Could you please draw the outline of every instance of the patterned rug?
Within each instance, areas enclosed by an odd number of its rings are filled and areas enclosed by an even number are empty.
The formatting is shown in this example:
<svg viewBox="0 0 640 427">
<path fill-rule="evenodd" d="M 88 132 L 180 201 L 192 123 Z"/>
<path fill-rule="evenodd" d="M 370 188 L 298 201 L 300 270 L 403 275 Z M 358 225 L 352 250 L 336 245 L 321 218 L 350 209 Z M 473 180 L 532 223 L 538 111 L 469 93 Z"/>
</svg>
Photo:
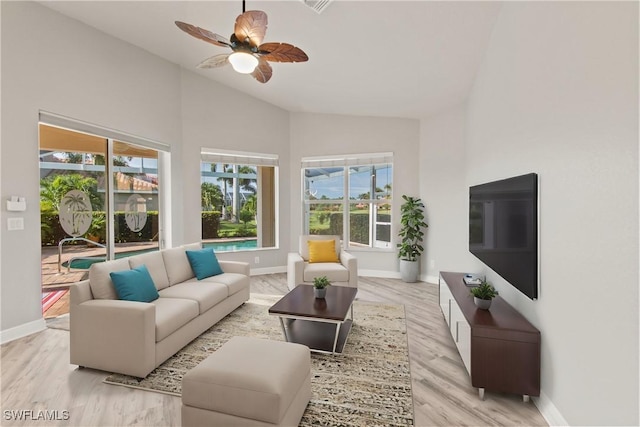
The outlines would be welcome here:
<svg viewBox="0 0 640 427">
<path fill-rule="evenodd" d="M 42 292 L 42 308 L 43 314 L 47 312 L 54 304 L 68 292 L 68 290 L 63 290 L 54 291 L 46 292 Z"/>
<path fill-rule="evenodd" d="M 338 355 L 312 354 L 312 397 L 301 422 L 300 426 L 402 426 L 413 425 L 413 409 L 404 306 L 355 301 L 354 306 L 354 322 L 343 353 Z M 268 308 L 277 301 L 280 297 L 252 294 L 251 300 L 226 317 L 166 361 L 140 382 L 135 378 L 119 374 L 111 374 L 104 382 L 180 396 L 182 376 L 233 336 L 249 336 L 283 341 L 282 331 L 277 317 L 268 315 Z"/>
</svg>

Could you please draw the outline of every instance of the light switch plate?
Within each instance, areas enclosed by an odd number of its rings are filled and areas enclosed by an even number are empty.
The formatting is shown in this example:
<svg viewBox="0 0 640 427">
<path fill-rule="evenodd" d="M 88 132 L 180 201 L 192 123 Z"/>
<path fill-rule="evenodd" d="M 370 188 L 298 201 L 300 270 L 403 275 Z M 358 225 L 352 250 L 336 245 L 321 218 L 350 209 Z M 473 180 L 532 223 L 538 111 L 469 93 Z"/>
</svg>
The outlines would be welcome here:
<svg viewBox="0 0 640 427">
<path fill-rule="evenodd" d="M 9 218 L 7 219 L 8 229 L 10 231 L 23 230 L 24 228 L 24 218 L 20 217 L 15 217 L 17 218 Z"/>
</svg>

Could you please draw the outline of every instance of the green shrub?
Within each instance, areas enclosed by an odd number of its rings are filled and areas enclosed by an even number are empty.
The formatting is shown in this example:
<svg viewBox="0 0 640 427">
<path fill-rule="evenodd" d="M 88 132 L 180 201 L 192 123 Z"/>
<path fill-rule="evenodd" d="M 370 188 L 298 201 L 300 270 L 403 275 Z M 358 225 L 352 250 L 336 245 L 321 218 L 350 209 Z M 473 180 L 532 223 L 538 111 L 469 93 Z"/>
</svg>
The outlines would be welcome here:
<svg viewBox="0 0 640 427">
<path fill-rule="evenodd" d="M 220 227 L 220 221 L 221 211 L 203 211 L 201 220 L 202 224 L 202 239 L 209 239 L 221 237 L 219 229 Z"/>
</svg>

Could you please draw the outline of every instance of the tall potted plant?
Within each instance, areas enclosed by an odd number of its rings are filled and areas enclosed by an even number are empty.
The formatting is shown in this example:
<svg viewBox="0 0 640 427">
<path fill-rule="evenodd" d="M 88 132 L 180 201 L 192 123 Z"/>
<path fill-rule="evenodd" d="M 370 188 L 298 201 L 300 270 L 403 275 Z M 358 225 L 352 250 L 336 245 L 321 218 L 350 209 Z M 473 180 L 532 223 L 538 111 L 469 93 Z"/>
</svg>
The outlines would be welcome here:
<svg viewBox="0 0 640 427">
<path fill-rule="evenodd" d="M 406 282 L 416 282 L 418 278 L 419 268 L 418 258 L 424 250 L 422 243 L 424 235 L 423 229 L 428 227 L 424 220 L 424 205 L 420 198 L 415 198 L 410 196 L 402 195 L 404 201 L 401 207 L 401 228 L 398 234 L 402 241 L 397 246 L 399 249 L 400 267 L 401 279 Z"/>
</svg>

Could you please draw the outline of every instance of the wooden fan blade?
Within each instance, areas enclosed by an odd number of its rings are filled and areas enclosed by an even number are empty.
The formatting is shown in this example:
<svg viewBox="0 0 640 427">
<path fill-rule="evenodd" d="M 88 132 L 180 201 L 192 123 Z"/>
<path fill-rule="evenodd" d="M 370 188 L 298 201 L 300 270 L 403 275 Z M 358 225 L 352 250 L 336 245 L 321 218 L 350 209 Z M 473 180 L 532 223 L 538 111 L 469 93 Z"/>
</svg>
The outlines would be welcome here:
<svg viewBox="0 0 640 427">
<path fill-rule="evenodd" d="M 266 33 L 267 25 L 267 16 L 265 12 L 261 11 L 247 11 L 237 17 L 235 24 L 234 33 L 235 35 L 241 43 L 248 41 L 252 47 L 258 47 L 262 42 Z"/>
<path fill-rule="evenodd" d="M 228 58 L 230 54 L 219 54 L 204 60 L 199 65 L 198 63 L 197 68 L 205 69 L 218 68 L 228 64 Z"/>
<path fill-rule="evenodd" d="M 264 58 L 259 58 L 259 64 L 251 74 L 255 79 L 262 83 L 268 82 L 272 76 L 272 68 Z"/>
<path fill-rule="evenodd" d="M 231 44 L 229 40 L 224 37 L 199 27 L 179 21 L 175 21 L 175 24 L 182 30 L 188 34 L 194 37 L 212 44 L 223 47 L 230 47 Z"/>
<path fill-rule="evenodd" d="M 275 62 L 304 62 L 309 59 L 305 52 L 298 48 L 288 43 L 266 43 L 259 46 L 259 52 L 264 60 Z"/>
</svg>

